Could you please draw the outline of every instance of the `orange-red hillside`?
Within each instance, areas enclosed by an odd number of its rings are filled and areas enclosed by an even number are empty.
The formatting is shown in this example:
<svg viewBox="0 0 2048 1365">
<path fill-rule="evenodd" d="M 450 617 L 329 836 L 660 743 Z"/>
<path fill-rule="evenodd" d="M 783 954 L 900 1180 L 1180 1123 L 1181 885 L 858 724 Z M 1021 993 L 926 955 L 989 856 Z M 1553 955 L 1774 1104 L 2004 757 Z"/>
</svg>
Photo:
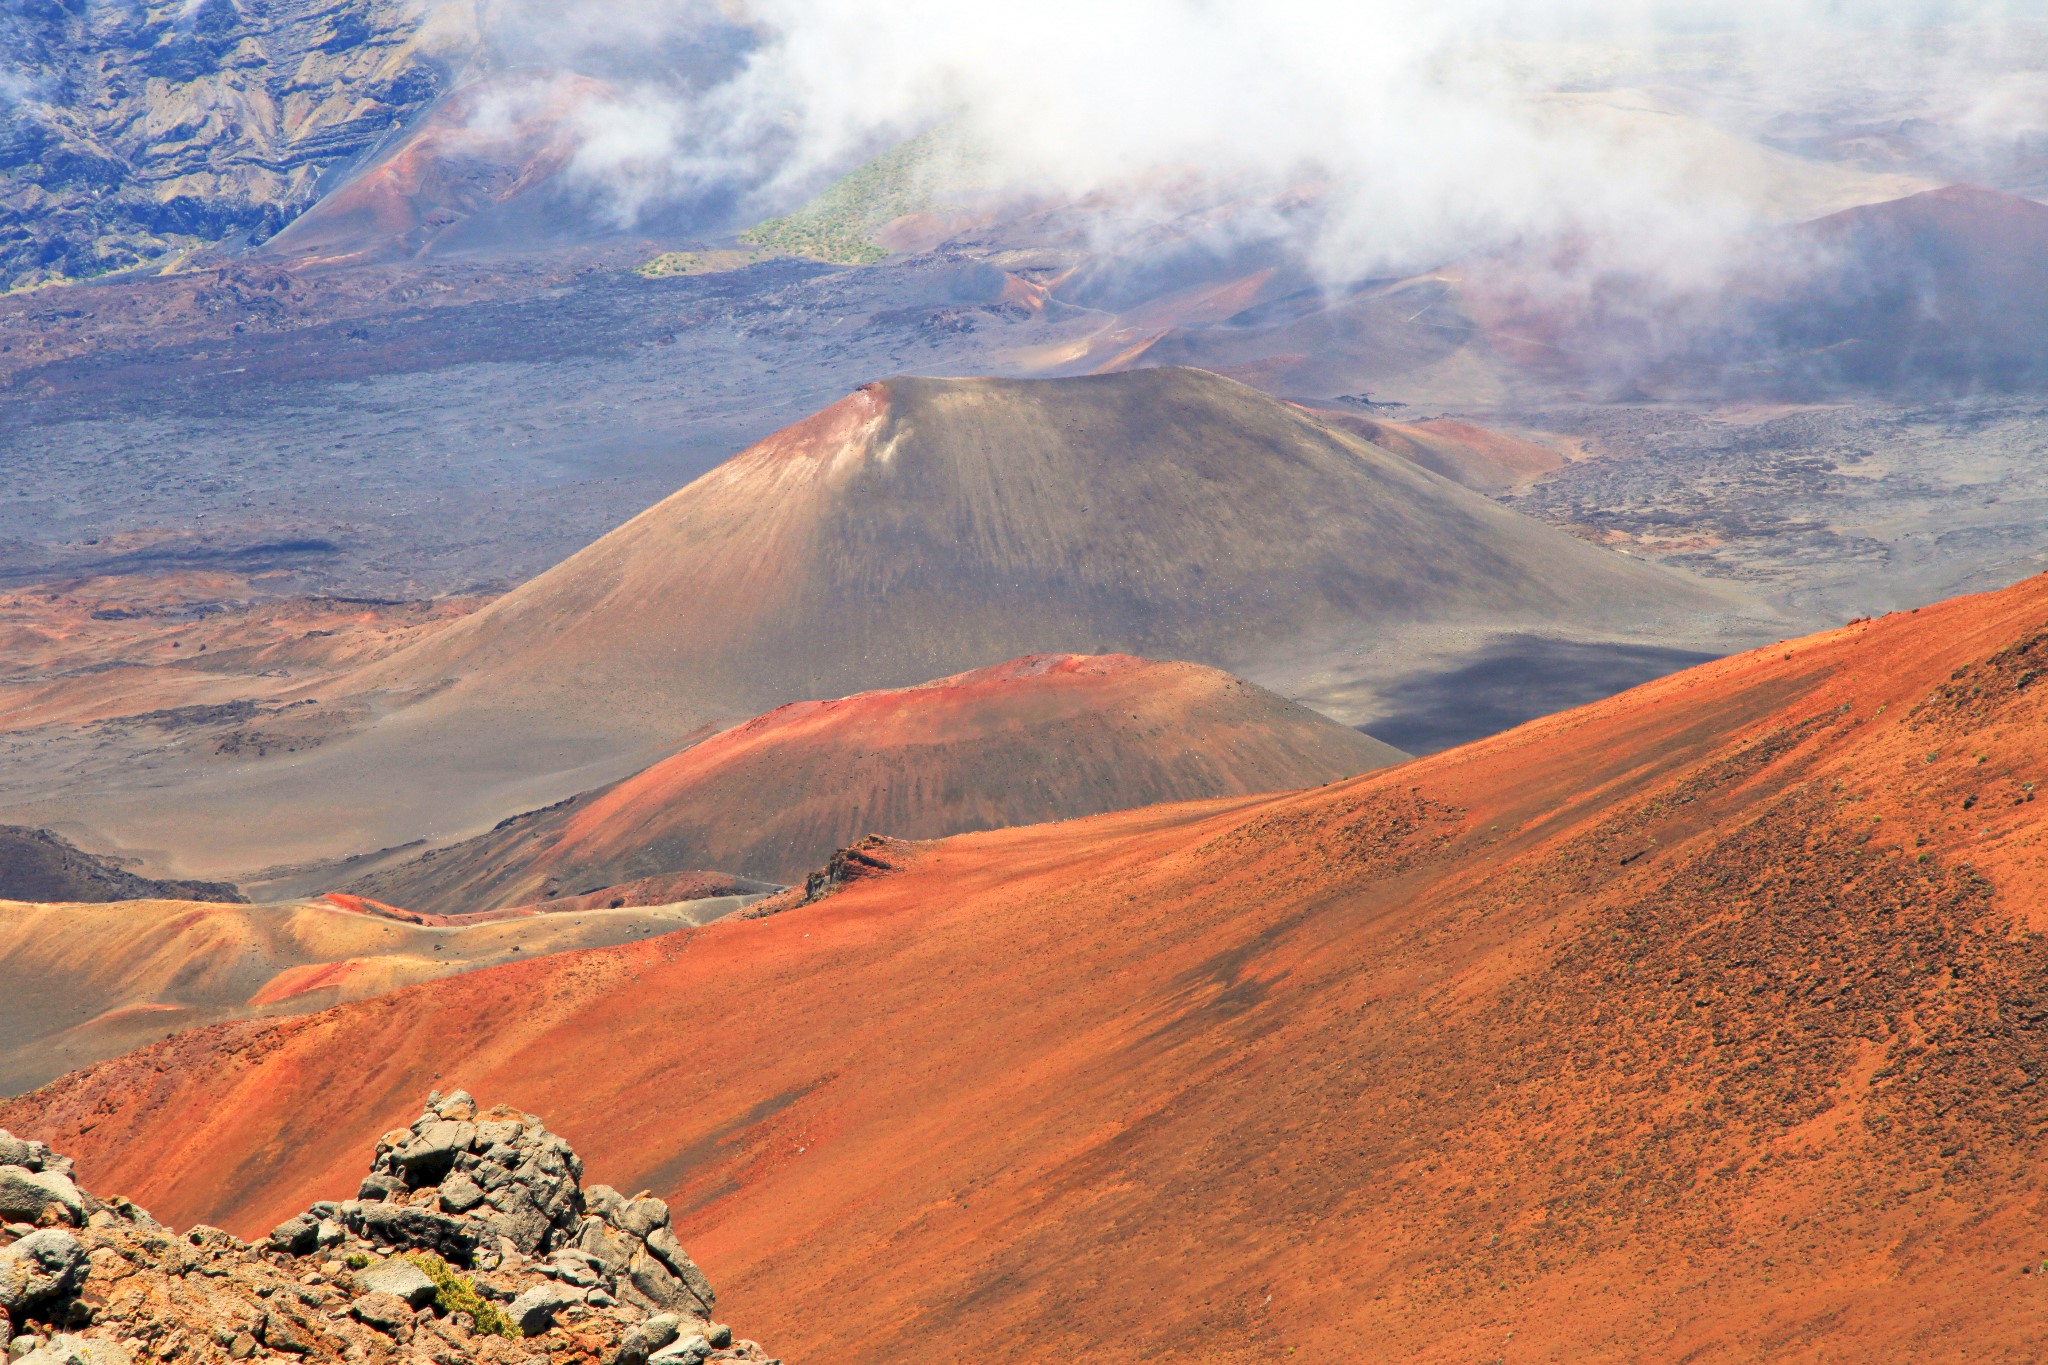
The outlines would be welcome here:
<svg viewBox="0 0 2048 1365">
<path fill-rule="evenodd" d="M 407 1114 L 435 1078 L 547 1114 L 593 1164 L 672 1199 L 682 1240 L 721 1286 L 723 1306 L 801 1361 L 1811 1360 L 2031 1360 L 2048 1327 L 2048 1277 L 2021 1274 L 2041 1260 L 2048 1045 L 2047 804 L 2030 799 L 2048 767 L 2048 578 L 1713 663 L 1475 745 L 1300 795 L 1165 808 L 874 850 L 875 869 L 831 897 L 775 917 L 436 982 L 278 1026 L 236 1025 L 159 1045 L 0 1108 L 0 1122 L 74 1150 L 95 1189 L 127 1189 L 162 1216 L 258 1231 L 308 1200 L 352 1190 L 363 1143 Z"/>
<path fill-rule="evenodd" d="M 298 265 L 381 259 L 410 259 L 431 249 L 494 244 L 513 224 L 496 220 L 517 217 L 528 230 L 566 226 L 548 222 L 546 199 L 560 196 L 557 178 L 575 152 L 574 119 L 584 106 L 611 93 L 602 82 L 575 76 L 544 78 L 527 73 L 473 82 L 450 97 L 353 179 L 321 200 L 264 245 L 264 254 L 288 258 Z"/>
<path fill-rule="evenodd" d="M 1040 655 L 907 688 L 788 705 L 715 736 L 607 789 L 505 822 L 489 833 L 364 880 L 358 890 L 417 909 L 462 913 L 622 884 L 681 868 L 715 866 L 785 884 L 800 882 L 840 848 L 871 832 L 920 838 L 1076 817 L 1127 807 L 1318 785 L 1396 761 L 1399 751 L 1214 668 L 1120 656 Z"/>
</svg>

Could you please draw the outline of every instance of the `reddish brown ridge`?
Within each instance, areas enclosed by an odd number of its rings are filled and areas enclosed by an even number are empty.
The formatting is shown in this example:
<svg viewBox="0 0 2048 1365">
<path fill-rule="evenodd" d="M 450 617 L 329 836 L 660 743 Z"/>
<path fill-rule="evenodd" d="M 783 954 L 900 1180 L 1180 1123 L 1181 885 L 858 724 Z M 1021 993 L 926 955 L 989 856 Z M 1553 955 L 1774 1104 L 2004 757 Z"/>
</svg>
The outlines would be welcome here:
<svg viewBox="0 0 2048 1365">
<path fill-rule="evenodd" d="M 2047 825 L 2032 789 L 2048 767 L 2048 578 L 1720 661 L 1464 749 L 1297 795 L 1159 808 L 889 849 L 891 868 L 783 915 L 446 979 L 277 1026 L 239 1024 L 185 1036 L 80 1074 L 0 1109 L 0 1124 L 62 1144 L 97 1190 L 124 1190 L 179 1224 L 203 1218 L 253 1233 L 313 1198 L 352 1189 L 362 1146 L 438 1082 L 544 1113 L 599 1168 L 663 1194 L 728 1307 L 800 1361 L 1773 1360 L 2030 1359 L 2048 1324 L 2044 1234 L 2048 947 L 2040 910 Z"/>
</svg>

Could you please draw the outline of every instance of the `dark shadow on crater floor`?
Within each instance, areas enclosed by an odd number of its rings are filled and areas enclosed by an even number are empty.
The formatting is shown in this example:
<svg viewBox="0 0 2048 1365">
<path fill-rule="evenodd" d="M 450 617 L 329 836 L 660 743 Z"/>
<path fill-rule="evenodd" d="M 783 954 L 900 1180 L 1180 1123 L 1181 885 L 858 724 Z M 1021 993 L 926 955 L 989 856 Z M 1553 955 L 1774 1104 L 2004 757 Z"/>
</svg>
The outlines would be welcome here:
<svg viewBox="0 0 2048 1365">
<path fill-rule="evenodd" d="M 1387 689 L 1388 714 L 1361 728 L 1380 740 L 1417 755 L 1428 754 L 1504 731 L 1528 720 L 1604 698 L 1644 682 L 1716 658 L 1716 654 L 1654 646 L 1572 642 L 1518 634 L 1497 642 L 1452 672 L 1406 680 Z"/>
</svg>

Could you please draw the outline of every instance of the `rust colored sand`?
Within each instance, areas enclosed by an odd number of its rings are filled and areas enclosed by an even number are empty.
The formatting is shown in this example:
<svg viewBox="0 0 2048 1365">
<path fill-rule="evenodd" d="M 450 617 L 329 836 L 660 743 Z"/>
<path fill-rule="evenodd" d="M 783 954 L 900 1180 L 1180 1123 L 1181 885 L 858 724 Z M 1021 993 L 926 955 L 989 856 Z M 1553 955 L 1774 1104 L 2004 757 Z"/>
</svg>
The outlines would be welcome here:
<svg viewBox="0 0 2048 1365">
<path fill-rule="evenodd" d="M 2021 1274 L 2044 1254 L 2048 944 L 2040 909 L 2048 826 L 2032 788 L 2048 768 L 2048 578 L 1716 662 L 1479 744 L 1312 792 L 1144 811 L 886 849 L 891 867 L 783 915 L 438 981 L 281 1025 L 242 1024 L 185 1036 L 75 1076 L 0 1109 L 0 1122 L 74 1150 L 95 1188 L 125 1190 L 179 1223 L 208 1218 L 247 1232 L 355 1182 L 360 1148 L 436 1080 L 547 1113 L 594 1164 L 672 1199 L 683 1240 L 748 1320 L 796 1361 L 1763 1360 L 2032 1359 L 2048 1325 L 2048 1277 Z"/>
</svg>

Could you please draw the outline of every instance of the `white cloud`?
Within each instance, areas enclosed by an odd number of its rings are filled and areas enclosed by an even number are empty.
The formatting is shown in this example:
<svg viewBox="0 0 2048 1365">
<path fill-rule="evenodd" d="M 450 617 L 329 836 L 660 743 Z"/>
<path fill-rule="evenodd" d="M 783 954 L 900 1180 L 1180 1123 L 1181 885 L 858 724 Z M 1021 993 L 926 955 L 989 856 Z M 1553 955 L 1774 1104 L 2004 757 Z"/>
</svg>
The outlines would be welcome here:
<svg viewBox="0 0 2048 1365">
<path fill-rule="evenodd" d="M 998 180 L 1044 196 L 1116 192 L 1128 205 L 1185 206 L 1186 196 L 1157 191 L 1198 182 L 1238 197 L 1251 230 L 1294 233 L 1307 257 L 1334 279 L 1431 263 L 1519 237 L 1594 234 L 1676 262 L 1697 262 L 1755 223 L 1830 207 L 1827 193 L 1854 198 L 1856 185 L 1823 176 L 1801 189 L 1802 167 L 1715 128 L 1750 107 L 1798 99 L 1817 62 L 1853 85 L 1859 62 L 1915 65 L 1927 81 L 1960 83 L 1998 49 L 2017 5 L 1747 0 L 1137 0 L 756 0 L 746 5 L 676 0 L 666 4 L 552 6 L 523 18 L 528 50 L 619 69 L 614 95 L 582 106 L 575 173 L 602 187 L 623 219 L 667 198 L 722 185 L 776 210 L 874 149 L 948 119 L 986 150 Z M 689 49 L 693 34 L 752 29 L 751 54 L 665 74 L 650 53 Z M 1560 86 L 1632 83 L 1690 88 L 1705 120 L 1653 98 L 1559 94 Z M 1969 24 L 1934 65 L 1917 26 L 1932 18 Z M 1981 116 L 1993 123 L 2033 104 L 2034 87 L 2021 82 Z M 1278 195 L 1313 185 L 1313 209 L 1281 218 L 1269 208 Z"/>
</svg>

